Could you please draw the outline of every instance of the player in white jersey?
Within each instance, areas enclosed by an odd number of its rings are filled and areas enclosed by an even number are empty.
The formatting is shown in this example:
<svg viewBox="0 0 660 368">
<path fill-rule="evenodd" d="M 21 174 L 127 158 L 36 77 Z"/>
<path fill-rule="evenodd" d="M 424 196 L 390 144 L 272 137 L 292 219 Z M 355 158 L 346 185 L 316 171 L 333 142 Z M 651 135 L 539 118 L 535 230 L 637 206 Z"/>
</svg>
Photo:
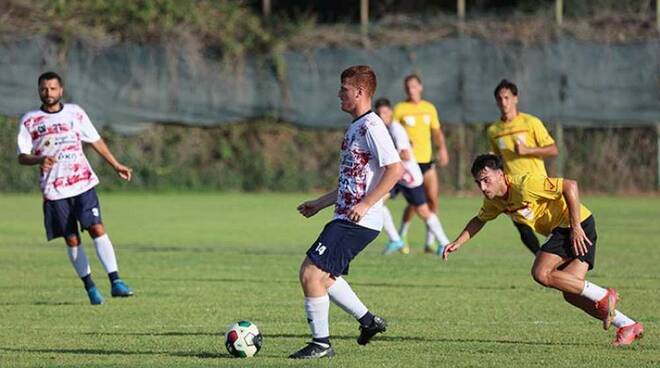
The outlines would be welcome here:
<svg viewBox="0 0 660 368">
<path fill-rule="evenodd" d="M 403 172 L 397 152 L 383 122 L 371 109 L 371 101 L 376 88 L 376 75 L 369 66 L 352 66 L 341 73 L 341 85 L 338 95 L 341 101 L 341 109 L 351 115 L 354 119 L 348 128 L 341 144 L 338 188 L 316 199 L 302 203 L 298 208 L 299 212 L 306 217 L 311 217 L 321 210 L 334 204 L 335 210 L 334 219 L 327 224 L 317 239 L 309 249 L 301 267 L 299 277 L 305 297 L 305 309 L 313 340 L 308 345 L 289 356 L 294 359 L 310 359 L 334 356 L 334 351 L 330 343 L 328 319 L 330 300 L 360 321 L 360 334 L 356 341 L 361 345 L 367 344 L 375 334 L 386 331 L 386 320 L 372 314 L 360 300 L 342 276 L 348 273 L 348 266 L 353 258 L 377 237 L 382 227 L 382 199 L 394 185 Z"/>
<path fill-rule="evenodd" d="M 65 104 L 60 101 L 64 92 L 62 78 L 54 72 L 47 72 L 38 77 L 38 91 L 42 104 L 40 109 L 28 112 L 22 117 L 18 126 L 17 143 L 18 162 L 23 165 L 40 165 L 40 186 L 43 196 L 44 223 L 48 240 L 64 236 L 69 258 L 78 275 L 82 280 L 92 305 L 102 304 L 104 299 L 92 280 L 90 267 L 79 234 L 78 222 L 83 231 L 87 230 L 92 238 L 97 255 L 110 279 L 112 297 L 125 297 L 133 295 L 133 291 L 120 279 L 114 248 L 103 226 L 98 198 L 94 188 L 100 182 L 83 153 L 83 143 L 89 143 L 115 170 L 122 179 L 130 181 L 133 171 L 116 160 L 82 108 L 74 104 Z"/>
<path fill-rule="evenodd" d="M 442 249 L 449 241 L 436 214 L 431 211 L 428 205 L 423 184 L 424 178 L 411 146 L 410 140 L 404 128 L 400 123 L 393 121 L 393 111 L 390 101 L 385 98 L 380 98 L 375 103 L 375 110 L 387 127 L 402 161 L 404 172 L 402 176 L 387 198 L 401 192 L 409 205 L 413 206 L 416 212 L 426 224 L 428 228 L 439 243 L 437 254 L 442 254 Z M 384 254 L 390 254 L 397 251 L 408 254 L 410 249 L 403 241 L 393 222 L 392 216 L 387 206 L 383 206 L 384 229 L 389 238 L 389 242 L 386 246 Z M 402 219 L 402 227 L 407 226 L 404 215 Z"/>
</svg>

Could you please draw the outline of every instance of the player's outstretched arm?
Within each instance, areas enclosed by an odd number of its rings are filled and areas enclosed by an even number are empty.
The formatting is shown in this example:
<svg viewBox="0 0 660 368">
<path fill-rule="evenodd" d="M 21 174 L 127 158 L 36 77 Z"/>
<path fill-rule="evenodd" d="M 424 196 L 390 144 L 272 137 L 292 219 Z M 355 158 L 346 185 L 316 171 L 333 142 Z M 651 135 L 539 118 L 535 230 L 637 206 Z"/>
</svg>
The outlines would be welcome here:
<svg viewBox="0 0 660 368">
<path fill-rule="evenodd" d="M 403 174 L 404 169 L 400 162 L 396 162 L 391 164 L 384 166 L 385 171 L 382 177 L 372 191 L 368 194 L 357 204 L 350 209 L 347 215 L 350 220 L 355 222 L 359 222 L 373 205 L 384 197 L 392 188 L 401 177 Z"/>
<path fill-rule="evenodd" d="M 571 228 L 571 241 L 574 252 L 578 255 L 584 255 L 588 252 L 588 248 L 593 243 L 589 240 L 581 226 L 581 208 L 579 200 L 579 193 L 577 181 L 566 179 L 563 180 L 562 190 L 563 196 L 566 201 L 569 213 Z"/>
<path fill-rule="evenodd" d="M 29 154 L 18 154 L 18 160 L 19 164 L 28 166 L 35 165 L 39 165 L 43 170 L 47 170 L 51 168 L 57 162 L 57 158 L 54 156 L 40 156 Z"/>
<path fill-rule="evenodd" d="M 302 215 L 309 218 L 317 213 L 321 210 L 335 203 L 337 198 L 337 189 L 335 189 L 314 200 L 307 201 L 299 205 L 297 209 Z"/>
<path fill-rule="evenodd" d="M 481 230 L 485 223 L 478 218 L 474 216 L 467 224 L 466 226 L 459 236 L 452 242 L 445 246 L 442 256 L 443 260 L 447 261 L 449 253 L 457 251 L 461 246 L 467 242 L 473 237 Z"/>
<path fill-rule="evenodd" d="M 110 151 L 103 139 L 102 138 L 94 142 L 90 143 L 96 152 L 104 158 L 113 168 L 121 178 L 125 180 L 130 181 L 132 177 L 132 169 L 119 163 L 114 156 Z"/>
</svg>

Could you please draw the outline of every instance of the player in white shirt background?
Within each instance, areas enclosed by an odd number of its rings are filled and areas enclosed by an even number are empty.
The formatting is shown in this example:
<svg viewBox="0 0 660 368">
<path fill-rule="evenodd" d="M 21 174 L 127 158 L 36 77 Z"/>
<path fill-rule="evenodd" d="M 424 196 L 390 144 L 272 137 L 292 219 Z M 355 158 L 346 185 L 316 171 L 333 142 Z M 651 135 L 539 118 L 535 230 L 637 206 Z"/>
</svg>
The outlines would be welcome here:
<svg viewBox="0 0 660 368">
<path fill-rule="evenodd" d="M 84 110 L 76 104 L 65 104 L 61 102 L 64 91 L 62 78 L 54 72 L 47 72 L 38 77 L 38 91 L 42 104 L 39 109 L 27 113 L 22 117 L 18 126 L 17 143 L 18 162 L 22 165 L 38 165 L 40 169 L 40 186 L 44 199 L 43 205 L 44 221 L 48 241 L 62 236 L 67 246 L 68 257 L 78 275 L 82 280 L 92 305 L 103 304 L 104 300 L 91 277 L 91 270 L 80 237 L 78 223 L 83 231 L 88 231 L 94 244 L 97 255 L 110 279 L 112 297 L 125 297 L 133 295 L 133 291 L 120 279 L 115 252 L 102 221 L 101 210 L 95 188 L 99 181 L 83 152 L 83 143 L 89 143 L 113 168 L 122 179 L 130 181 L 132 176 L 132 169 L 118 162 L 96 130 Z"/>
<path fill-rule="evenodd" d="M 408 136 L 404 128 L 400 123 L 393 121 L 393 111 L 390 101 L 385 98 L 379 98 L 375 103 L 374 107 L 376 112 L 381 118 L 387 127 L 402 161 L 404 173 L 391 192 L 393 197 L 398 192 L 402 193 L 408 204 L 412 206 L 420 218 L 426 223 L 428 228 L 438 242 L 437 254 L 442 254 L 443 248 L 449 241 L 437 215 L 430 210 L 424 188 L 424 177 L 416 159 Z M 389 239 L 384 252 L 386 255 L 398 251 L 405 254 L 409 254 L 409 248 L 402 239 L 394 224 L 391 213 L 385 204 L 382 212 L 384 221 L 383 227 Z M 402 227 L 407 226 L 406 217 L 402 216 Z M 391 196 L 387 195 L 385 199 Z"/>
<path fill-rule="evenodd" d="M 350 261 L 377 237 L 382 227 L 382 199 L 400 177 L 403 171 L 398 154 L 383 122 L 371 109 L 372 97 L 376 88 L 376 75 L 369 66 L 352 66 L 341 74 L 339 96 L 341 103 L 341 109 L 351 115 L 353 119 L 344 136 L 340 152 L 338 188 L 314 200 L 303 202 L 297 209 L 304 217 L 311 217 L 324 208 L 334 205 L 335 211 L 333 220 L 329 222 L 307 252 L 301 267 L 299 276 L 304 295 L 305 309 L 313 341 L 289 357 L 296 359 L 310 359 L 334 356 L 334 351 L 330 342 L 328 317 L 330 300 L 359 321 L 361 331 L 357 341 L 361 346 L 367 344 L 373 336 L 386 330 L 387 324 L 384 319 L 371 313 L 342 276 L 347 274 Z"/>
</svg>

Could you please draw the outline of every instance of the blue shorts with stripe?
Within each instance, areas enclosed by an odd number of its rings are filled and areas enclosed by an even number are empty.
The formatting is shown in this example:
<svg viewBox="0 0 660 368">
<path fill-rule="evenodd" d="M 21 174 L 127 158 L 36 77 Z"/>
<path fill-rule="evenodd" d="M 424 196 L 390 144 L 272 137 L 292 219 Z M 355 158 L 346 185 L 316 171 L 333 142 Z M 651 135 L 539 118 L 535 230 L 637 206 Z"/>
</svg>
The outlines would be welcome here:
<svg viewBox="0 0 660 368">
<path fill-rule="evenodd" d="M 334 220 L 326 224 L 318 238 L 306 253 L 307 257 L 318 267 L 336 277 L 347 274 L 350 262 L 358 254 L 379 235 L 379 231 L 367 228 L 346 220 Z"/>
<path fill-rule="evenodd" d="M 47 239 L 50 240 L 60 237 L 68 237 L 72 235 L 79 235 L 78 222 L 81 229 L 85 230 L 96 224 L 102 224 L 101 212 L 98 197 L 94 188 L 89 190 L 76 196 L 57 200 L 45 200 L 43 204 L 44 219 L 44 223 L 46 231 Z"/>
</svg>

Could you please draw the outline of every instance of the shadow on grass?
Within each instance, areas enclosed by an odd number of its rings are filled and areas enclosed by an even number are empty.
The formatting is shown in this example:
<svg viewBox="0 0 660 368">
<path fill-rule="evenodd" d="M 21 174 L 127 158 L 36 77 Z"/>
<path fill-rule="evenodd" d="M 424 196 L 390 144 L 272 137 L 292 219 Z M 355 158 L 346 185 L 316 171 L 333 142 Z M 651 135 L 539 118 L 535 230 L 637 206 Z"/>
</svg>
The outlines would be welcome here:
<svg viewBox="0 0 660 368">
<path fill-rule="evenodd" d="M 463 290 L 467 289 L 480 290 L 530 290 L 539 289 L 536 285 L 525 286 L 514 286 L 510 285 L 494 286 L 483 286 L 455 285 L 431 283 L 422 284 L 402 283 L 370 282 L 365 282 L 355 281 L 350 283 L 353 286 L 396 289 L 423 289 L 427 290 L 434 289 L 458 289 Z M 286 279 L 256 279 L 234 278 L 165 278 L 159 277 L 155 280 L 169 282 L 197 282 L 220 283 L 243 284 L 277 284 L 298 285 L 299 282 L 294 278 Z"/>
<path fill-rule="evenodd" d="M 430 338 L 418 336 L 406 336 L 384 335 L 374 338 L 373 342 L 406 342 L 410 341 L 419 342 L 431 342 L 454 343 L 482 343 L 489 344 L 493 343 L 498 344 L 529 345 L 542 346 L 597 346 L 600 344 L 590 343 L 562 342 L 549 342 L 533 341 L 513 340 L 501 339 L 503 340 L 489 339 L 459 338 Z M 294 338 L 309 339 L 309 335 L 303 334 L 274 334 L 264 336 L 264 339 L 273 338 Z M 334 340 L 355 340 L 358 335 L 340 335 L 330 337 Z"/>
<path fill-rule="evenodd" d="M 108 349 L 87 349 L 83 348 L 71 349 L 53 349 L 15 348 L 0 347 L 0 351 L 19 353 L 58 354 L 87 355 L 164 355 L 176 357 L 188 357 L 204 359 L 237 359 L 227 353 L 203 351 L 199 352 L 189 351 L 170 351 L 130 350 Z M 282 356 L 275 355 L 259 354 L 259 356 L 264 357 L 277 358 Z"/>
<path fill-rule="evenodd" d="M 493 344 L 504 344 L 534 346 L 601 346 L 597 343 L 573 342 L 561 342 L 533 341 L 502 339 L 457 338 L 431 338 L 419 336 L 409 336 L 383 335 L 375 338 L 374 341 L 391 342 L 397 343 L 402 342 L 453 343 L 470 343 Z M 129 336 L 222 336 L 222 333 L 206 332 L 180 332 L 173 331 L 169 332 L 158 332 L 154 333 L 140 332 L 93 332 L 81 333 L 85 335 Z M 268 334 L 263 336 L 265 340 L 272 339 L 299 339 L 304 340 L 310 338 L 308 334 Z M 333 340 L 356 340 L 357 335 L 335 335 L 330 337 Z"/>
<path fill-rule="evenodd" d="M 242 255 L 279 255 L 283 256 L 300 255 L 300 251 L 293 249 L 288 250 L 279 248 L 275 249 L 270 248 L 258 249 L 245 249 L 244 247 L 236 246 L 227 246 L 219 245 L 215 247 L 177 246 L 124 246 L 124 250 L 135 252 L 163 253 L 167 252 L 172 253 L 239 253 Z"/>
<path fill-rule="evenodd" d="M 83 304 L 79 302 L 64 302 L 42 301 L 36 301 L 34 302 L 0 302 L 0 306 L 12 306 L 25 305 L 46 306 L 78 306 Z"/>
</svg>

